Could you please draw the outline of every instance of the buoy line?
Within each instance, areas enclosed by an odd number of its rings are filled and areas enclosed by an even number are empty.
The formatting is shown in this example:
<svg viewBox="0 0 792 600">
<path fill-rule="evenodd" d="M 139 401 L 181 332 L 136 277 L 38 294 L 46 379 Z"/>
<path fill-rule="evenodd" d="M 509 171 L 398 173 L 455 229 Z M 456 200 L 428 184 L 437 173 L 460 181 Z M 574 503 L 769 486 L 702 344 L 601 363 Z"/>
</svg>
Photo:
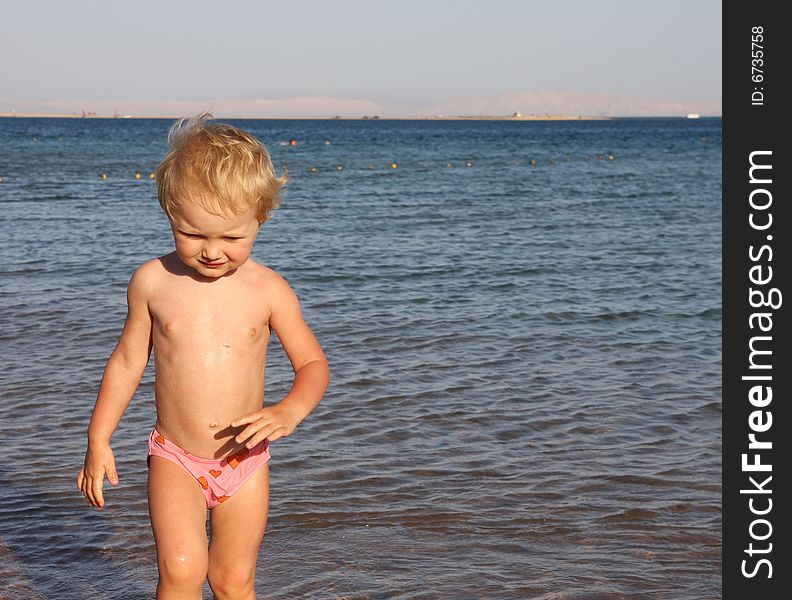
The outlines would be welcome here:
<svg viewBox="0 0 792 600">
<path fill-rule="evenodd" d="M 348 167 L 344 164 L 334 163 L 332 167 L 313 164 L 308 167 L 308 172 L 315 173 L 329 171 L 341 172 L 349 169 L 354 170 L 367 170 L 371 171 L 383 169 L 394 171 L 402 168 L 402 162 L 392 161 L 381 166 L 371 162 L 366 163 L 366 167 Z M 564 163 L 575 162 L 568 157 L 555 158 L 549 157 L 541 159 L 533 158 L 515 160 L 512 164 L 516 166 L 526 165 L 532 167 L 544 165 L 553 165 Z M 468 169 L 477 165 L 471 160 L 456 161 L 448 160 L 444 164 L 444 169 L 450 169 L 459 170 L 461 165 Z M 596 154 L 592 156 L 585 156 L 578 158 L 581 160 L 614 161 L 616 157 L 611 151 L 603 154 Z M 421 171 L 431 170 L 433 164 L 422 161 L 414 165 Z M 132 176 L 136 181 L 144 179 L 142 171 L 135 171 Z M 112 177 L 106 172 L 100 172 L 98 177 L 102 180 L 107 180 Z M 149 172 L 148 179 L 155 180 L 157 175 L 153 172 Z M 408 169 L 413 165 L 408 163 Z M 4 178 L 0 177 L 0 183 Z"/>
</svg>

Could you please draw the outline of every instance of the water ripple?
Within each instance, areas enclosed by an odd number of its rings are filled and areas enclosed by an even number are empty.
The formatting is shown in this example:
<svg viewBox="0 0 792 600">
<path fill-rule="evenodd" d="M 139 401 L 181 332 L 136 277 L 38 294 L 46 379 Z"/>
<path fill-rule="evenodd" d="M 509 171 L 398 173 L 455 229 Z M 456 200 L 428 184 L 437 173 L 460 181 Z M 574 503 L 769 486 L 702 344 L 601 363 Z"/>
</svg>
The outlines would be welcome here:
<svg viewBox="0 0 792 600">
<path fill-rule="evenodd" d="M 246 121 L 240 124 L 265 140 L 301 139 L 298 149 L 272 144 L 275 163 L 288 166 L 292 179 L 283 207 L 262 232 L 254 257 L 283 273 L 302 299 L 304 313 L 326 350 L 334 373 L 329 394 L 293 437 L 273 443 L 271 509 L 256 585 L 261 598 L 531 598 L 535 599 L 712 598 L 720 588 L 720 122 L 706 119 L 555 123 L 434 123 Z M 164 149 L 165 121 L 0 120 L 2 183 L 0 333 L 5 368 L 0 374 L 0 415 L 5 452 L 18 459 L 0 464 L 0 572 L 5 599 L 152 598 L 157 571 L 146 505 L 145 439 L 153 423 L 153 374 L 148 371 L 113 440 L 121 480 L 103 512 L 89 510 L 74 488 L 97 386 L 125 316 L 124 293 L 131 271 L 144 260 L 170 251 L 172 241 L 151 181 L 133 181 L 131 173 L 152 171 Z M 267 375 L 268 399 L 287 393 L 292 375 L 284 350 L 273 337 Z M 615 161 L 598 160 L 609 150 Z"/>
</svg>

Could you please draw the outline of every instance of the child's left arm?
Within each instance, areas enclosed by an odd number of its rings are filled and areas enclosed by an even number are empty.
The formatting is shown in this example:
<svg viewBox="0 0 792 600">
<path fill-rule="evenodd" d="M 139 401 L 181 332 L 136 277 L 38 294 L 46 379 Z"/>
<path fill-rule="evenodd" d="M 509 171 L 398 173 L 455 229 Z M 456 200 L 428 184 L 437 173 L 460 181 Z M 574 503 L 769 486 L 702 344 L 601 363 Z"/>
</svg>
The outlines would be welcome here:
<svg viewBox="0 0 792 600">
<path fill-rule="evenodd" d="M 318 342 L 302 317 L 299 300 L 284 279 L 278 277 L 277 283 L 272 286 L 270 325 L 280 340 L 295 372 L 293 385 L 287 395 L 278 403 L 240 417 L 231 422 L 231 427 L 248 426 L 235 437 L 238 444 L 247 440 L 246 447 L 251 448 L 266 438 L 272 441 L 291 434 L 295 429 L 317 406 L 329 385 L 329 368 L 327 360 Z"/>
</svg>

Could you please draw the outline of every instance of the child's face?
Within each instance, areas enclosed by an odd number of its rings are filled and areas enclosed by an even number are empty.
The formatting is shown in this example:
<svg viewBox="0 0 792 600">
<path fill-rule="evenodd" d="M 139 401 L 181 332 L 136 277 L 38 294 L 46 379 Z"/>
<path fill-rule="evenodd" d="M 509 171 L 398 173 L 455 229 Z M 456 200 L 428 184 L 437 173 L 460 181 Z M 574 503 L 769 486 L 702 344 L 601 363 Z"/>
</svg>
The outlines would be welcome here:
<svg viewBox="0 0 792 600">
<path fill-rule="evenodd" d="M 194 203 L 186 202 L 181 204 L 171 220 L 177 254 L 183 263 L 205 277 L 212 278 L 219 278 L 236 270 L 248 260 L 261 224 L 255 217 L 253 208 L 239 215 L 223 216 L 214 215 Z"/>
</svg>

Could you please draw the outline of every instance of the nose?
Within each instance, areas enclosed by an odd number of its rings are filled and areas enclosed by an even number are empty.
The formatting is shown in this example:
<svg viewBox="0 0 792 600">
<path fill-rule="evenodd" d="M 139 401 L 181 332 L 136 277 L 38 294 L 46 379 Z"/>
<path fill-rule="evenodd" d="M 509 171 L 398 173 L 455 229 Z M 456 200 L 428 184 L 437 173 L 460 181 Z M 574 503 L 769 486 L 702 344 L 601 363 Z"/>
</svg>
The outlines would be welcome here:
<svg viewBox="0 0 792 600">
<path fill-rule="evenodd" d="M 202 249 L 202 258 L 208 262 L 213 262 L 221 259 L 222 255 L 219 246 L 216 242 L 209 240 L 204 245 Z"/>
</svg>

